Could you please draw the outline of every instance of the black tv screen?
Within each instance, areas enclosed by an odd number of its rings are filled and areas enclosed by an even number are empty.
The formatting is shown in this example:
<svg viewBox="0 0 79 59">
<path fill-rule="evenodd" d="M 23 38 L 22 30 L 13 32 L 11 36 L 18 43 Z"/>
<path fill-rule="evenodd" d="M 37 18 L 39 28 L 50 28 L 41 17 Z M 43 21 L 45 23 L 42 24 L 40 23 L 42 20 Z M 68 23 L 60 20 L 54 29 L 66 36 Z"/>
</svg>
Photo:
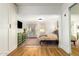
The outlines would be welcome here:
<svg viewBox="0 0 79 59">
<path fill-rule="evenodd" d="M 21 21 L 17 21 L 17 26 L 18 28 L 22 28 L 22 22 Z"/>
</svg>

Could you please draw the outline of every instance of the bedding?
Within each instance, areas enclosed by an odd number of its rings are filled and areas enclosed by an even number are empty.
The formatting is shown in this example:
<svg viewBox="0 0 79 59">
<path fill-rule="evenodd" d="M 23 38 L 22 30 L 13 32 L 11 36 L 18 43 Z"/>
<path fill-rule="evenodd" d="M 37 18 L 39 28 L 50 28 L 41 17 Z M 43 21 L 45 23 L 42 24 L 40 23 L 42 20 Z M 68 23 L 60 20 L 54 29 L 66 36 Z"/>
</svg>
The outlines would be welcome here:
<svg viewBox="0 0 79 59">
<path fill-rule="evenodd" d="M 71 40 L 75 40 L 76 41 L 77 40 L 76 36 L 72 35 Z"/>
<path fill-rule="evenodd" d="M 46 35 L 42 35 L 39 37 L 41 41 L 42 40 L 58 40 L 58 38 L 56 34 L 50 34 Z"/>
<path fill-rule="evenodd" d="M 46 35 L 42 35 L 39 37 L 40 41 L 40 45 L 42 45 L 42 43 L 45 44 L 54 44 L 58 45 L 58 40 L 59 42 L 57 35 L 55 34 L 50 34 Z"/>
</svg>

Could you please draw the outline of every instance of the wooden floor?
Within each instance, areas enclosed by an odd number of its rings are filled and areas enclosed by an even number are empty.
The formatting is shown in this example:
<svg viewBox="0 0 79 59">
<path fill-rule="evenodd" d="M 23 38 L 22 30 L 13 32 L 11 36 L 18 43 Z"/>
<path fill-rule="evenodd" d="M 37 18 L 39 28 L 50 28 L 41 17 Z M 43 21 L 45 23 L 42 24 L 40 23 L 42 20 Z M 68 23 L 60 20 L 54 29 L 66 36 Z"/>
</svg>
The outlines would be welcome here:
<svg viewBox="0 0 79 59">
<path fill-rule="evenodd" d="M 37 46 L 39 47 L 20 47 L 15 50 L 8 55 L 11 56 L 67 56 L 68 54 L 61 49 L 59 48 L 57 48 L 53 47 L 55 48 L 48 46 L 39 46 L 41 47 Z"/>
<path fill-rule="evenodd" d="M 40 46 L 41 45 L 36 45 L 33 43 L 35 46 L 32 46 L 31 44 L 27 46 L 27 45 L 26 41 L 24 44 L 13 51 L 7 56 L 68 56 L 68 55 L 65 51 L 60 48 L 59 48 L 56 46 L 51 45 L 53 46 L 46 45 Z M 30 42 L 29 40 L 28 43 Z M 34 40 L 33 39 L 33 41 L 34 41 Z M 31 41 L 31 43 L 32 43 L 32 42 Z"/>
<path fill-rule="evenodd" d="M 79 56 L 79 48 L 75 47 L 72 47 L 72 51 L 71 56 Z"/>
</svg>

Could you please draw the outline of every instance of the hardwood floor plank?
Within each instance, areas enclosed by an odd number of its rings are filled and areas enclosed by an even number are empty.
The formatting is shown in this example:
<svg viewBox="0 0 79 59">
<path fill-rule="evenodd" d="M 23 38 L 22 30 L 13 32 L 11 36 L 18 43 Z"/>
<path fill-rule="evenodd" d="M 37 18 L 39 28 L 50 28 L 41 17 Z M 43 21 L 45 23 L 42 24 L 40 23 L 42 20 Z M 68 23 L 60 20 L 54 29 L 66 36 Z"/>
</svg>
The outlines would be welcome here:
<svg viewBox="0 0 79 59">
<path fill-rule="evenodd" d="M 32 41 L 30 41 L 28 39 L 28 42 L 30 45 L 27 46 L 27 42 L 26 42 L 22 45 L 10 53 L 8 56 L 68 56 L 68 54 L 62 49 L 57 47 L 57 44 L 56 46 L 54 45 L 45 45 L 39 46 L 41 45 L 35 45 L 36 40 L 37 41 L 39 41 L 35 39 L 35 41 L 34 43 L 34 39 L 32 39 Z M 33 41 L 34 46 L 33 47 L 32 42 Z M 36 43 L 37 44 L 40 42 Z M 30 43 L 30 42 L 31 42 L 31 43 Z"/>
<path fill-rule="evenodd" d="M 43 47 L 29 47 L 17 49 L 10 53 L 9 56 L 68 56 L 68 54 L 63 51 L 59 48 L 53 48 L 47 47 L 41 46 Z"/>
<path fill-rule="evenodd" d="M 71 55 L 74 56 L 79 56 L 79 48 L 75 47 L 72 47 L 72 51 Z"/>
</svg>

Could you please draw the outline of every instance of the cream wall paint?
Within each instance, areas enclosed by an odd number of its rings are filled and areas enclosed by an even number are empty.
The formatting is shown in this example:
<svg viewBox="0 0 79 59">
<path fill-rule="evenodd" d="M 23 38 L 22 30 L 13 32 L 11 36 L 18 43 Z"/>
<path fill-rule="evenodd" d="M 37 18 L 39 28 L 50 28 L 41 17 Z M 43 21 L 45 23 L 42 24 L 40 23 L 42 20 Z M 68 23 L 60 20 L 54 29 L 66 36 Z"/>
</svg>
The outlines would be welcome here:
<svg viewBox="0 0 79 59">
<path fill-rule="evenodd" d="M 0 4 L 0 56 L 4 51 L 4 53 L 8 51 L 8 5 L 6 4 Z"/>
<path fill-rule="evenodd" d="M 17 35 L 16 24 L 17 26 L 16 21 L 16 8 L 14 4 L 10 4 L 6 3 L 4 4 L 0 4 L 0 55 L 6 55 L 10 52 L 17 47 Z M 11 24 L 11 28 L 12 28 L 10 32 L 9 31 L 9 24 Z M 9 35 L 10 33 L 10 36 L 7 35 Z M 12 33 L 13 34 L 11 34 L 11 33 Z"/>
<path fill-rule="evenodd" d="M 64 3 L 62 7 L 62 17 L 61 15 L 62 19 L 61 24 L 62 22 L 61 27 L 61 31 L 62 35 L 61 33 L 62 37 L 60 41 L 59 47 L 60 47 L 66 51 L 66 52 L 70 54 L 71 52 L 71 47 L 70 34 L 70 22 L 69 13 L 70 15 L 69 11 L 69 7 L 74 4 L 71 3 Z M 65 15 L 66 15 L 66 16 L 65 17 Z"/>
</svg>

